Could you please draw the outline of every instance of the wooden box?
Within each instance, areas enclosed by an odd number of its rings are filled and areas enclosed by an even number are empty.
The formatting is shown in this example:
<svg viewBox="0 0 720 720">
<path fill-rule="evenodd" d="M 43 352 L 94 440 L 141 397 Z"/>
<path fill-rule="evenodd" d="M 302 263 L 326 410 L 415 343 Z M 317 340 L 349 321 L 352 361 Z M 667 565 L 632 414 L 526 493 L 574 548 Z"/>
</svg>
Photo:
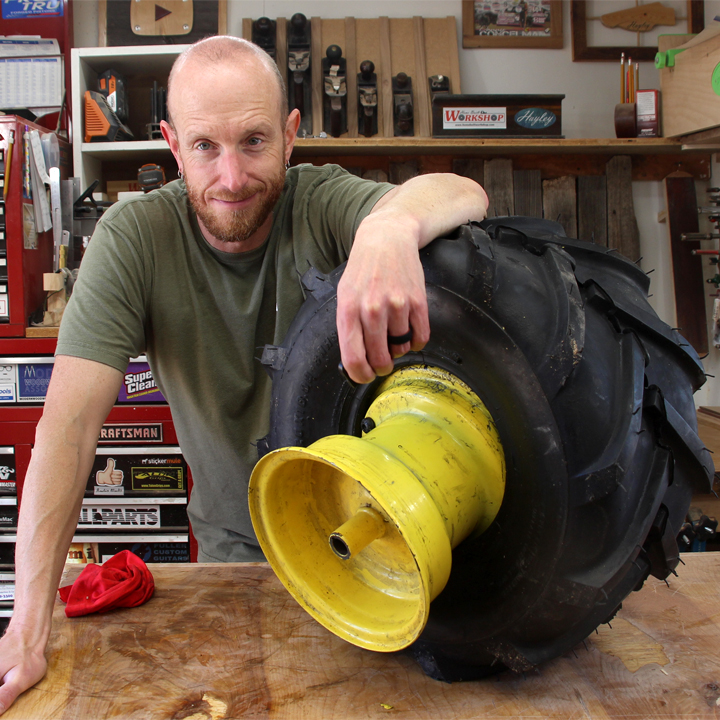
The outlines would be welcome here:
<svg viewBox="0 0 720 720">
<path fill-rule="evenodd" d="M 433 137 L 469 137 L 488 138 L 492 137 L 517 138 L 562 137 L 561 118 L 561 103 L 564 95 L 499 94 L 495 95 L 449 95 L 434 95 L 432 103 Z"/>
<path fill-rule="evenodd" d="M 662 121 L 664 137 L 682 136 L 720 126 L 720 69 L 716 74 L 715 70 L 720 62 L 720 34 L 692 45 L 674 56 L 674 66 L 660 69 Z M 693 36 L 683 35 L 669 35 L 659 37 L 659 53 L 684 45 Z"/>
</svg>

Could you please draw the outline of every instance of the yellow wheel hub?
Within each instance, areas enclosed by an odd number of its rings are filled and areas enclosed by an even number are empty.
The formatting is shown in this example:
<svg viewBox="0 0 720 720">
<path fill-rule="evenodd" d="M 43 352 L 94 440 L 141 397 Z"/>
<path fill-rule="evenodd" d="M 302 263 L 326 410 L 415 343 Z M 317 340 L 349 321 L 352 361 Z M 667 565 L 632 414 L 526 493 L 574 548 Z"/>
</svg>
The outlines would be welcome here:
<svg viewBox="0 0 720 720">
<path fill-rule="evenodd" d="M 420 635 L 427 621 L 430 603 L 444 588 L 450 573 L 452 548 L 472 533 L 482 533 L 494 520 L 504 495 L 505 471 L 503 451 L 492 418 L 480 399 L 460 379 L 438 368 L 411 365 L 396 372 L 382 383 L 366 415 L 375 425 L 360 437 L 340 435 L 326 437 L 305 448 L 283 448 L 266 455 L 253 470 L 249 491 L 250 513 L 260 544 L 274 571 L 292 595 L 317 620 L 335 634 L 356 645 L 378 651 L 395 651 L 407 647 Z"/>
</svg>

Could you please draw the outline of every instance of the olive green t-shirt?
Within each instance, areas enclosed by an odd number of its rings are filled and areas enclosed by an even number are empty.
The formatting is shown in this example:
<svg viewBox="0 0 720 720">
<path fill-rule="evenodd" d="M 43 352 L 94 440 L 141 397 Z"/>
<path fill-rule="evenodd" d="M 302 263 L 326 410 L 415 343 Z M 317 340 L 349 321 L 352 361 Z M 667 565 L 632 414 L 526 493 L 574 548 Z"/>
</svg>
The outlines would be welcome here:
<svg viewBox="0 0 720 720">
<path fill-rule="evenodd" d="M 190 466 L 195 481 L 188 510 L 203 561 L 263 560 L 249 517 L 246 486 L 257 458 L 256 441 L 268 432 L 271 381 L 258 360 L 266 343 L 279 345 L 304 299 L 299 278 L 311 267 L 327 273 L 346 260 L 358 225 L 391 185 L 362 180 L 333 165 L 318 167 L 304 165 L 289 170 L 282 195 L 273 212 L 273 225 L 265 244 L 251 252 L 236 254 L 215 250 L 202 236 L 194 212 L 189 208 L 185 184 L 178 180 L 148 194 L 110 207 L 99 223 L 82 261 L 80 273 L 62 322 L 56 354 L 77 356 L 106 364 L 124 372 L 130 359 L 146 352 L 155 380 L 170 406 L 181 449 Z"/>
</svg>

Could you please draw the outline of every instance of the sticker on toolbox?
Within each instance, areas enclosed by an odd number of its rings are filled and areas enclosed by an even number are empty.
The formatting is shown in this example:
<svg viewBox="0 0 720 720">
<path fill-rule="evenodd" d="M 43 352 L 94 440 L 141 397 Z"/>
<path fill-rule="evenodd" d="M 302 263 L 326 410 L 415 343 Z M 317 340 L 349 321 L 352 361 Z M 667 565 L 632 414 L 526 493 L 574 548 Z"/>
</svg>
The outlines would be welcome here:
<svg viewBox="0 0 720 720">
<path fill-rule="evenodd" d="M 86 489 L 86 496 L 120 496 L 174 494 L 183 494 L 186 490 L 186 464 L 178 448 L 169 448 L 173 453 L 161 454 L 157 448 L 147 448 L 145 453 L 138 448 L 98 448 L 93 467 Z"/>
<path fill-rule="evenodd" d="M 0 504 L 0 530 L 4 531 L 16 529 L 18 520 L 18 508 L 16 504 L 12 505 L 6 504 Z M 5 500 L 5 502 L 11 502 L 16 503 L 15 498 L 11 501 Z"/>
<path fill-rule="evenodd" d="M 16 471 L 14 447 L 0 447 L 0 495 L 14 495 L 17 493 L 16 480 Z"/>
<path fill-rule="evenodd" d="M 9 317 L 8 298 L 7 294 L 0 293 L 0 317 Z"/>
<path fill-rule="evenodd" d="M 166 403 L 166 401 L 156 384 L 149 366 L 147 362 L 130 362 L 125 373 L 124 381 L 119 393 L 118 402 L 121 403 Z"/>
<path fill-rule="evenodd" d="M 187 531 L 189 524 L 184 498 L 145 498 L 134 499 L 125 498 L 106 502 L 84 499 L 78 524 L 78 529 L 87 529 L 103 527 L 119 530 L 158 529 L 177 529 Z"/>
<path fill-rule="evenodd" d="M 163 443 L 163 427 L 162 423 L 129 423 L 125 424 L 115 423 L 109 423 L 102 426 L 98 442 L 101 443 L 132 443 L 136 444 L 147 443 Z"/>
<path fill-rule="evenodd" d="M 0 602 L 7 601 L 14 601 L 15 597 L 15 582 L 0 582 Z"/>
<path fill-rule="evenodd" d="M 186 540 L 173 542 L 149 540 L 145 542 L 132 541 L 126 542 L 74 542 L 70 545 L 67 562 L 80 564 L 104 562 L 119 552 L 126 549 L 131 551 L 147 563 L 165 563 L 169 562 L 182 563 L 190 563 L 189 544 Z"/>
<path fill-rule="evenodd" d="M 64 8 L 62 0 L 2 0 L 2 19 L 15 19 L 49 17 L 62 17 Z M 39 47 L 39 39 L 36 40 L 28 38 L 25 42 L 27 47 L 32 51 Z M 18 44 L 19 40 L 14 42 Z"/>
<path fill-rule="evenodd" d="M 78 528 L 102 527 L 143 528 L 154 529 L 161 526 L 160 511 L 160 506 L 146 507 L 136 506 L 132 507 L 124 506 L 96 506 L 81 508 Z"/>
<path fill-rule="evenodd" d="M 156 468 L 136 467 L 132 468 L 132 489 L 139 492 L 157 491 L 161 490 L 164 492 L 182 492 L 184 489 L 184 475 L 182 466 L 167 466 L 160 468 Z"/>
<path fill-rule="evenodd" d="M 44 402 L 53 368 L 53 363 L 41 363 L 19 363 L 17 367 L 17 374 L 18 402 Z"/>
<path fill-rule="evenodd" d="M 0 403 L 5 402 L 12 403 L 16 402 L 16 365 L 4 364 L 0 364 Z"/>
<path fill-rule="evenodd" d="M 16 539 L 17 539 L 16 535 L 4 534 L 0 534 L 0 567 L 12 569 L 14 566 Z"/>
<path fill-rule="evenodd" d="M 146 543 L 115 543 L 111 544 L 99 543 L 99 550 L 102 562 L 104 562 L 118 552 L 124 549 L 128 549 L 147 563 L 190 563 L 189 543 L 185 542 L 171 543 L 148 542 Z"/>
</svg>

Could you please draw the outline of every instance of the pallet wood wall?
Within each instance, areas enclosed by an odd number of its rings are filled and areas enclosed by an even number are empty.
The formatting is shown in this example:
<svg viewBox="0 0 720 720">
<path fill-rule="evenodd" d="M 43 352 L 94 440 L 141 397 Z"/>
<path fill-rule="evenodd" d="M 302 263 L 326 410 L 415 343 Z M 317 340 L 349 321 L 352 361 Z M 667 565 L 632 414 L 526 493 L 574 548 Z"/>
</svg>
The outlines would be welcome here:
<svg viewBox="0 0 720 720">
<path fill-rule="evenodd" d="M 569 237 L 573 237 L 614 248 L 634 262 L 639 256 L 639 239 L 631 191 L 632 174 L 631 159 L 626 156 L 616 156 L 607 161 L 605 175 L 574 176 L 570 174 L 544 180 L 540 169 L 513 169 L 513 160 L 505 158 L 469 160 L 460 158 L 453 163 L 453 171 L 482 183 L 490 198 L 488 217 L 514 214 L 551 219 L 560 223 Z"/>
<path fill-rule="evenodd" d="M 347 62 L 347 98 L 348 132 L 340 137 L 358 138 L 357 107 L 357 75 L 361 61 L 371 60 L 375 65 L 378 82 L 378 137 L 393 137 L 392 77 L 403 71 L 410 76 L 413 82 L 415 137 L 432 137 L 431 104 L 428 82 L 430 76 L 440 74 L 450 77 L 452 93 L 461 93 L 459 59 L 455 16 L 443 18 L 392 18 L 386 17 L 363 19 L 348 17 L 340 19 L 311 18 L 312 46 L 313 133 L 316 137 L 322 130 L 323 86 L 321 62 L 329 45 L 336 44 L 341 47 Z M 287 71 L 287 18 L 277 18 L 277 63 L 285 78 Z M 252 39 L 252 19 L 243 19 L 243 38 Z"/>
</svg>

